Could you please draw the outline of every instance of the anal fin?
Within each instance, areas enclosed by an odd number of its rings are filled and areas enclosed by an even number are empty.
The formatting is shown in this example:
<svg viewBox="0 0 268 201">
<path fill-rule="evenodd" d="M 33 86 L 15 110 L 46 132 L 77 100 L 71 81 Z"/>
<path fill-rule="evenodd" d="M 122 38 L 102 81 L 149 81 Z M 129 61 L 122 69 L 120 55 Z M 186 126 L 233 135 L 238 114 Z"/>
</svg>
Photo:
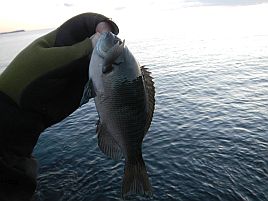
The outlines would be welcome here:
<svg viewBox="0 0 268 201">
<path fill-rule="evenodd" d="M 116 142 L 112 136 L 107 130 L 105 126 L 98 121 L 97 126 L 97 130 L 96 130 L 98 137 L 98 145 L 102 152 L 109 157 L 115 160 L 118 160 L 122 158 L 123 156 L 123 154 L 120 147 L 117 142 Z"/>
</svg>

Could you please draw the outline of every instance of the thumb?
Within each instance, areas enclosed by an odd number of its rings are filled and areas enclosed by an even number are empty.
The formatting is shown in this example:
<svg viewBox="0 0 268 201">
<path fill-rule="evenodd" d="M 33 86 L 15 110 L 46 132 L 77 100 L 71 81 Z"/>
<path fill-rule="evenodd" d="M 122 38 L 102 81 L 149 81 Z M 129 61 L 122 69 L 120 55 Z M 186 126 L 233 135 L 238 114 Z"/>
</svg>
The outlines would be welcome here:
<svg viewBox="0 0 268 201">
<path fill-rule="evenodd" d="M 101 34 L 98 32 L 95 33 L 95 34 L 90 37 L 92 44 L 93 49 L 96 45 L 99 39 Z"/>
</svg>

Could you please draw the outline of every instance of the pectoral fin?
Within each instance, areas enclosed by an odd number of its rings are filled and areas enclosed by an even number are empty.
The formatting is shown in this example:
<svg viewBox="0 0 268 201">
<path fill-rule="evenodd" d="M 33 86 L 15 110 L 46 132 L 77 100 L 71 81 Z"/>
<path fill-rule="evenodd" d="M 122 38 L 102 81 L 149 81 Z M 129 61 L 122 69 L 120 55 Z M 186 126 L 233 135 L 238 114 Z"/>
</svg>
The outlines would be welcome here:
<svg viewBox="0 0 268 201">
<path fill-rule="evenodd" d="M 155 90 L 154 83 L 151 76 L 151 72 L 149 72 L 147 68 L 144 67 L 146 66 L 141 66 L 141 70 L 145 85 L 146 94 L 147 100 L 147 116 L 146 121 L 145 132 L 146 134 L 150 126 L 153 116 L 155 105 Z"/>
<path fill-rule="evenodd" d="M 102 152 L 109 157 L 115 160 L 118 160 L 122 158 L 123 156 L 123 154 L 120 147 L 116 141 L 114 139 L 111 134 L 107 131 L 106 126 L 100 123 L 100 121 L 98 121 L 97 125 L 97 129 L 96 131 L 98 135 L 98 145 Z"/>
<path fill-rule="evenodd" d="M 93 98 L 95 95 L 93 88 L 92 81 L 93 80 L 87 80 L 89 81 L 85 84 L 82 99 L 81 97 L 80 106 L 81 106 L 89 101 L 89 99 Z"/>
</svg>

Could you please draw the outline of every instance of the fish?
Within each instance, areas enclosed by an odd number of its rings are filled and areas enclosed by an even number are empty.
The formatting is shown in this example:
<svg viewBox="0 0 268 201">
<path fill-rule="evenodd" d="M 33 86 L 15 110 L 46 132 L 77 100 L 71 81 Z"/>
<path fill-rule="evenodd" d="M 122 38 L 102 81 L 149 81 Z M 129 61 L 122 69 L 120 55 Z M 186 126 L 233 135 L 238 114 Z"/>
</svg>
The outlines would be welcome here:
<svg viewBox="0 0 268 201">
<path fill-rule="evenodd" d="M 115 160 L 125 159 L 124 173 L 121 190 L 121 196 L 123 199 L 132 194 L 139 194 L 152 197 L 152 188 L 142 154 L 142 143 L 144 138 L 150 127 L 153 116 L 155 105 L 155 91 L 154 82 L 150 72 L 145 66 L 141 66 L 134 56 L 125 44 L 125 39 L 123 41 L 111 32 L 102 33 L 92 53 L 89 68 L 89 80 L 84 95 L 86 97 L 94 97 L 94 101 L 99 118 L 96 129 L 99 147 L 102 152 L 109 157 Z"/>
</svg>

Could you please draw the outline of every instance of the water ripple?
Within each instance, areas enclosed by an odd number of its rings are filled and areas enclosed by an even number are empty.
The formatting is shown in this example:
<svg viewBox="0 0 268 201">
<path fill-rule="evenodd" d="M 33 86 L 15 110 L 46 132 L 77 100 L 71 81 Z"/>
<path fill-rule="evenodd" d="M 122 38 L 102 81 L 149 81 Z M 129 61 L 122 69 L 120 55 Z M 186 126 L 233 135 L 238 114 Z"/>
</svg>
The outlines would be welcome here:
<svg viewBox="0 0 268 201">
<path fill-rule="evenodd" d="M 141 63 L 147 65 L 153 73 L 156 90 L 156 106 L 153 121 L 150 129 L 144 140 L 143 147 L 144 158 L 155 194 L 151 200 L 184 201 L 268 201 L 268 67 L 267 46 L 262 42 L 268 40 L 268 36 L 256 37 L 249 38 L 238 38 L 232 39 L 233 43 L 224 39 L 184 40 L 180 38 L 153 38 L 149 41 L 134 41 L 128 45 Z M 40 201 L 67 201 L 120 200 L 120 193 L 122 178 L 124 170 L 124 161 L 114 161 L 107 158 L 98 148 L 95 130 L 95 124 L 97 120 L 97 113 L 92 101 L 76 111 L 62 122 L 47 129 L 41 136 L 34 154 L 39 160 L 40 166 L 38 181 L 37 196 Z M 129 200 L 147 200 L 139 196 L 134 196 Z"/>
</svg>

